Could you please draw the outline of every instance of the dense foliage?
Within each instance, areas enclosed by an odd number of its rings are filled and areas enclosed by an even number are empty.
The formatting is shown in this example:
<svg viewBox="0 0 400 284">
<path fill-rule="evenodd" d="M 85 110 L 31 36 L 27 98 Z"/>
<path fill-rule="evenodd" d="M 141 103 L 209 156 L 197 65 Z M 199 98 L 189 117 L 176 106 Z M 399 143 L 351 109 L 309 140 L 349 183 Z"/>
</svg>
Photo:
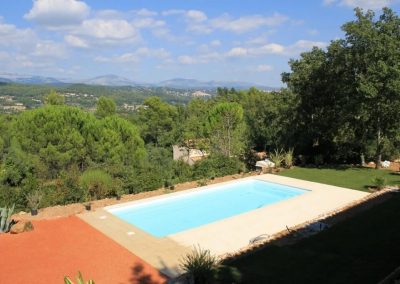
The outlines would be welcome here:
<svg viewBox="0 0 400 284">
<path fill-rule="evenodd" d="M 15 204 L 19 208 L 26 208 L 28 194 L 38 191 L 43 195 L 40 206 L 68 203 L 151 190 L 165 186 L 171 188 L 177 183 L 238 173 L 255 166 L 254 151 L 266 151 L 270 158 L 276 157 L 289 168 L 294 163 L 359 163 L 361 156 L 368 160 L 397 158 L 400 141 L 399 121 L 400 93 L 400 18 L 389 9 L 385 9 L 377 19 L 373 12 L 356 9 L 356 20 L 343 25 L 344 39 L 333 40 L 326 49 L 314 48 L 289 63 L 291 71 L 281 76 L 288 88 L 275 92 L 267 92 L 255 89 L 237 91 L 233 89 L 219 88 L 217 96 L 207 100 L 196 98 L 186 104 L 170 103 L 148 92 L 142 96 L 140 107 L 130 114 L 118 115 L 113 98 L 120 102 L 129 95 L 129 88 L 119 88 L 110 96 L 111 88 L 80 86 L 82 93 L 91 87 L 96 90 L 96 109 L 94 113 L 75 107 L 57 93 L 46 88 L 45 105 L 19 114 L 0 116 L 0 206 Z M 172 160 L 172 145 L 178 145 L 187 149 L 202 149 L 210 156 L 190 166 L 183 161 Z M 8 92 L 14 92 L 15 84 L 0 87 L 0 93 L 8 88 Z M 28 97 L 36 90 L 27 88 L 24 95 Z M 57 88 L 67 92 L 68 86 Z"/>
</svg>

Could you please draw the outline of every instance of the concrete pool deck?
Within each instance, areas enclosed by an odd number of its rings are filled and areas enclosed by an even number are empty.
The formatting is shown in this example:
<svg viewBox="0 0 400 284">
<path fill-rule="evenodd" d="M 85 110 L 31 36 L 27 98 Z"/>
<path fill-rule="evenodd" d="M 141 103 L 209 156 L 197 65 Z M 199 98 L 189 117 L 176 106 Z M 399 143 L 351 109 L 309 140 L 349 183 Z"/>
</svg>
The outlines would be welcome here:
<svg viewBox="0 0 400 284">
<path fill-rule="evenodd" d="M 285 177 L 270 174 L 260 175 L 243 179 L 257 179 L 300 188 L 307 190 L 304 194 L 270 205 L 211 223 L 164 237 L 157 238 L 142 230 L 125 222 L 108 212 L 107 209 L 122 207 L 164 198 L 198 191 L 219 186 L 223 183 L 183 191 L 107 207 L 96 211 L 79 215 L 79 217 L 124 247 L 150 264 L 169 277 L 174 277 L 180 275 L 179 263 L 183 256 L 195 246 L 210 250 L 214 255 L 222 255 L 235 252 L 249 245 L 251 239 L 264 234 L 272 235 L 285 230 L 286 226 L 292 227 L 320 217 L 328 213 L 342 208 L 370 194 L 364 192 Z"/>
</svg>

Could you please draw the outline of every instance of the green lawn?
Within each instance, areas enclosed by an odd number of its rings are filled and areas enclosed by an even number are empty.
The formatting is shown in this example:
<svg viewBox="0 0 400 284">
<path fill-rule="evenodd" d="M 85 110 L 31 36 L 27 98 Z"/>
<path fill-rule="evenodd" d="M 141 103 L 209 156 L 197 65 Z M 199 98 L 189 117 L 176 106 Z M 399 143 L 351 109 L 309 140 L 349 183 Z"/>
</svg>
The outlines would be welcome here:
<svg viewBox="0 0 400 284">
<path fill-rule="evenodd" d="M 296 167 L 290 170 L 285 170 L 279 173 L 279 175 L 295 178 L 328 184 L 343 187 L 359 190 L 366 191 L 371 184 L 371 180 L 375 177 L 384 177 L 389 184 L 400 184 L 400 176 L 388 170 L 377 170 L 369 168 L 354 168 L 349 167 L 337 168 L 308 168 Z"/>
<path fill-rule="evenodd" d="M 236 267 L 243 273 L 244 283 L 343 283 L 376 283 L 400 265 L 400 193 L 386 202 L 334 226 L 327 230 L 311 237 L 304 239 L 293 245 L 283 247 L 271 246 L 255 253 L 235 261 L 229 265 Z M 353 183 L 345 182 L 340 184 L 359 188 L 362 183 Z M 322 177 L 317 181 L 324 181 Z M 369 179 L 366 173 L 365 178 Z M 299 172 L 300 169 L 293 172 Z"/>
</svg>

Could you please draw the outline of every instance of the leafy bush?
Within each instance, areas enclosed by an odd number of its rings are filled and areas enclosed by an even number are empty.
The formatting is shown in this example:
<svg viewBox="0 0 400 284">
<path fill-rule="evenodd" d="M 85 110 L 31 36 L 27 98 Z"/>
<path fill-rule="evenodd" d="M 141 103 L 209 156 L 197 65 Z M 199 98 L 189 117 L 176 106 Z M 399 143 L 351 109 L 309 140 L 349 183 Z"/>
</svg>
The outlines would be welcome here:
<svg viewBox="0 0 400 284">
<path fill-rule="evenodd" d="M 150 168 L 144 168 L 130 174 L 125 181 L 125 186 L 128 192 L 132 194 L 133 193 L 137 193 L 145 191 L 149 191 L 157 189 L 163 187 L 163 177 L 160 173 L 149 167 Z"/>
<path fill-rule="evenodd" d="M 96 200 L 102 198 L 104 198 L 109 195 L 112 191 L 113 181 L 111 176 L 107 173 L 101 170 L 88 170 L 83 173 L 80 179 L 80 185 L 85 189 L 88 194 L 88 198 L 91 200 Z"/>
<path fill-rule="evenodd" d="M 372 183 L 376 189 L 380 190 L 384 188 L 387 184 L 387 182 L 385 178 L 383 177 L 375 177 L 372 179 Z"/>
<path fill-rule="evenodd" d="M 208 183 L 208 179 L 204 178 L 201 179 L 197 181 L 197 186 L 199 187 L 206 186 Z"/>
<path fill-rule="evenodd" d="M 18 210 L 24 210 L 26 206 L 25 207 L 26 201 L 25 196 L 21 188 L 17 187 L 4 186 L 0 185 L 0 204 L 4 204 L 6 206 L 10 206 L 14 204 L 15 204 L 15 209 Z"/>
<path fill-rule="evenodd" d="M 225 265 L 219 265 L 217 273 L 217 279 L 219 283 L 240 283 L 242 279 L 242 276 L 240 272 L 237 268 Z"/>
<path fill-rule="evenodd" d="M 229 175 L 236 174 L 243 171 L 244 165 L 238 158 L 232 157 L 227 157 L 223 155 L 213 155 L 200 161 L 195 164 L 193 170 L 193 175 L 195 179 L 217 177 Z"/>
<path fill-rule="evenodd" d="M 314 158 L 314 163 L 316 166 L 320 166 L 324 164 L 324 156 L 321 154 L 317 154 L 319 155 L 315 155 Z"/>
</svg>

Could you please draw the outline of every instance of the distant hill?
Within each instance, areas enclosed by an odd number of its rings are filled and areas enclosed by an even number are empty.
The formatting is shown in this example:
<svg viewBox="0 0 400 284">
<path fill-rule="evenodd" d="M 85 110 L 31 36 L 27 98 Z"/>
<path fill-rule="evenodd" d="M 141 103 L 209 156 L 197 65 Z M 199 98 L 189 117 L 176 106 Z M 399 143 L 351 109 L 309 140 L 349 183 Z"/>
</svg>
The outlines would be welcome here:
<svg viewBox="0 0 400 284">
<path fill-rule="evenodd" d="M 75 83 L 90 85 L 117 87 L 123 86 L 138 87 L 158 87 L 191 90 L 212 90 L 221 87 L 240 89 L 247 89 L 251 87 L 254 87 L 265 90 L 277 90 L 278 88 L 271 87 L 253 83 L 234 81 L 202 81 L 194 79 L 176 78 L 156 83 L 147 83 L 137 82 L 124 77 L 111 74 L 99 76 L 83 80 L 65 79 L 61 79 L 57 78 L 31 75 L 25 75 L 13 73 L 0 73 L 0 83 L 15 83 L 41 85 L 59 85 Z"/>
<path fill-rule="evenodd" d="M 0 82 L 15 83 L 28 84 L 32 84 L 36 85 L 45 84 L 54 85 L 63 84 L 63 81 L 50 77 L 37 76 L 29 75 L 25 75 L 13 73 L 1 73 L 0 71 Z"/>
<path fill-rule="evenodd" d="M 86 80 L 81 81 L 80 83 L 82 83 L 90 85 L 111 86 L 136 86 L 140 85 L 135 82 L 124 77 L 119 76 L 110 74 L 112 75 L 107 75 L 99 76 Z"/>
<path fill-rule="evenodd" d="M 175 78 L 170 80 L 163 81 L 157 84 L 162 87 L 165 87 L 181 89 L 214 89 L 219 87 L 223 87 L 241 89 L 247 89 L 251 87 L 255 87 L 266 90 L 273 90 L 278 89 L 271 87 L 267 86 L 263 86 L 259 84 L 251 83 L 247 82 L 231 81 L 202 81 L 194 79 Z"/>
</svg>

